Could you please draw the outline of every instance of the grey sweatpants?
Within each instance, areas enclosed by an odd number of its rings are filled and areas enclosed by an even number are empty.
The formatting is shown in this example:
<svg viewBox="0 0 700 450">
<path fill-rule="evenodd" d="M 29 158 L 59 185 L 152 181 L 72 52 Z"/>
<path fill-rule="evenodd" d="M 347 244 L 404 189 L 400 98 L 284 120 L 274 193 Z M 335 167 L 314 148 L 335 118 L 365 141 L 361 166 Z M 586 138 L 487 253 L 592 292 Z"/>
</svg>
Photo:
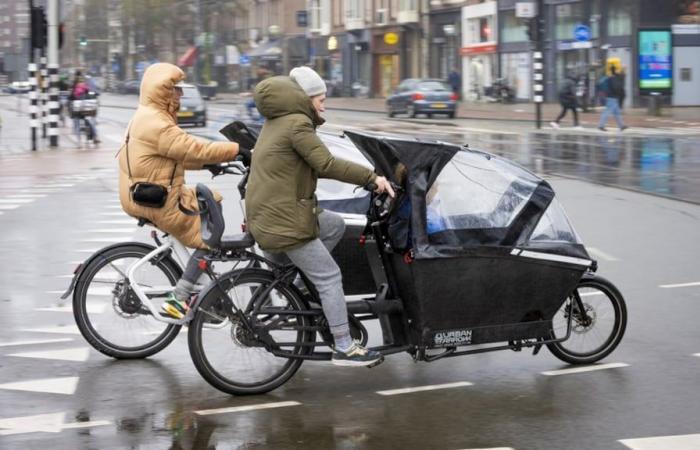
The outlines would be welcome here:
<svg viewBox="0 0 700 450">
<path fill-rule="evenodd" d="M 342 277 L 340 269 L 330 253 L 343 236 L 345 229 L 345 223 L 341 216 L 327 211 L 322 211 L 318 217 L 320 229 L 319 238 L 313 240 L 296 249 L 283 253 L 272 253 L 266 252 L 266 256 L 273 261 L 279 263 L 286 263 L 288 258 L 293 264 L 299 268 L 314 285 L 319 294 L 324 314 L 329 324 L 333 336 L 349 336 L 348 315 L 342 283 Z"/>
</svg>

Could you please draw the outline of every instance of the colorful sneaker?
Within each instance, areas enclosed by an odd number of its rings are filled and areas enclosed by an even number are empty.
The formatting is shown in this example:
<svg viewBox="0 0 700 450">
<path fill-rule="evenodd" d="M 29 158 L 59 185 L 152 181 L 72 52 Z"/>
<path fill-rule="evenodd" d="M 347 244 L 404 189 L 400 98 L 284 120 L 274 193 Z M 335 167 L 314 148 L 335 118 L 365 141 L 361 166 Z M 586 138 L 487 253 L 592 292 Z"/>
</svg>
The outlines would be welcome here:
<svg viewBox="0 0 700 450">
<path fill-rule="evenodd" d="M 379 352 L 370 350 L 354 342 L 352 346 L 346 351 L 334 350 L 332 357 L 332 364 L 340 366 L 372 366 L 383 362 L 384 358 Z"/>
<path fill-rule="evenodd" d="M 186 301 L 179 300 L 175 297 L 174 293 L 170 292 L 166 300 L 161 306 L 161 315 L 179 320 L 183 319 L 189 310 L 189 306 Z"/>
</svg>

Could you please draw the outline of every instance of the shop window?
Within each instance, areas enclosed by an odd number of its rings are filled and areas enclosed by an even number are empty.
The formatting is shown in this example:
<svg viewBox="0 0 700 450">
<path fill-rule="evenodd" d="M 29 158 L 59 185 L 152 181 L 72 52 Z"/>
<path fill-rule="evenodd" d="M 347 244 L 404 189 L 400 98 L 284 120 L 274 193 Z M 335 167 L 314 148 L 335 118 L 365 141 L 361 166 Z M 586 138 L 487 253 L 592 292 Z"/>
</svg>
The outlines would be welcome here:
<svg viewBox="0 0 700 450">
<path fill-rule="evenodd" d="M 561 40 L 572 40 L 574 37 L 574 31 L 576 26 L 580 24 L 585 24 L 588 22 L 588 18 L 584 17 L 584 5 L 580 3 L 568 3 L 564 4 L 556 5 L 556 25 L 555 29 L 556 39 Z"/>
<path fill-rule="evenodd" d="M 495 16 L 485 16 L 483 17 L 467 19 L 466 21 L 465 40 L 464 45 L 475 44 L 486 42 L 491 42 L 495 41 L 494 28 L 494 22 Z"/>
<path fill-rule="evenodd" d="M 517 18 L 514 10 L 500 11 L 500 21 L 502 25 L 500 42 L 525 42 L 529 40 L 527 34 L 527 28 L 523 19 Z"/>
<path fill-rule="evenodd" d="M 610 36 L 626 36 L 632 34 L 632 12 L 633 4 L 632 0 L 613 0 L 608 3 L 608 16 L 607 20 L 608 34 Z"/>
</svg>

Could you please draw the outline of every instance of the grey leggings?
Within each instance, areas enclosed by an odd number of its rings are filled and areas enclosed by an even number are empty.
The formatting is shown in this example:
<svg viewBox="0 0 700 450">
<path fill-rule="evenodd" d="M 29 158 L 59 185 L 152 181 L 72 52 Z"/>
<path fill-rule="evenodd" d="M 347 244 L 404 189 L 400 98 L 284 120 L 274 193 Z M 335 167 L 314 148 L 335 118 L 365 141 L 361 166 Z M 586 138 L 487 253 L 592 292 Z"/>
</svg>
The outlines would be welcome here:
<svg viewBox="0 0 700 450">
<path fill-rule="evenodd" d="M 348 316 L 343 288 L 341 271 L 330 253 L 343 236 L 345 229 L 345 223 L 341 216 L 327 211 L 322 211 L 318 217 L 320 229 L 319 238 L 313 240 L 296 249 L 283 253 L 265 253 L 273 262 L 286 263 L 288 258 L 293 264 L 299 268 L 314 285 L 320 296 L 323 311 L 334 336 L 349 335 Z"/>
<path fill-rule="evenodd" d="M 210 250 L 196 249 L 190 257 L 188 261 L 184 272 L 182 276 L 178 281 L 173 291 L 175 296 L 178 300 L 185 301 L 195 292 L 195 283 L 203 273 L 203 269 L 199 268 L 199 259 L 209 254 Z"/>
</svg>

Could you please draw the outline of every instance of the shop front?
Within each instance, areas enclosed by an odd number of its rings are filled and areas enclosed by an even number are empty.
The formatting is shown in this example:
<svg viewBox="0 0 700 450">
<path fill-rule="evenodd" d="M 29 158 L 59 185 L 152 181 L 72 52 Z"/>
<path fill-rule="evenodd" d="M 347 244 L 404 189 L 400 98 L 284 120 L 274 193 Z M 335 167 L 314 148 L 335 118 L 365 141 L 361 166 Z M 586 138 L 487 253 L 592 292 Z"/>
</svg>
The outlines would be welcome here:
<svg viewBox="0 0 700 450">
<path fill-rule="evenodd" d="M 347 47 L 345 41 L 346 39 L 344 34 L 314 38 L 311 42 L 310 54 L 311 58 L 311 64 L 314 69 L 326 82 L 328 89 L 327 96 L 342 96 L 344 89 L 343 62 L 343 49 Z"/>
<path fill-rule="evenodd" d="M 372 50 L 374 62 L 373 66 L 374 70 L 372 91 L 375 97 L 385 98 L 390 95 L 400 82 L 401 78 L 401 37 L 400 30 L 384 29 L 378 31 L 373 35 L 372 46 Z"/>
<path fill-rule="evenodd" d="M 431 12 L 430 21 L 430 39 L 429 66 L 429 73 L 431 78 L 436 78 L 447 79 L 450 72 L 454 69 L 461 71 L 460 57 L 461 39 L 461 32 L 460 9 L 452 9 L 443 11 Z"/>
<path fill-rule="evenodd" d="M 462 46 L 460 52 L 462 57 L 463 91 L 463 98 L 477 100 L 482 99 L 493 83 L 496 78 L 498 66 L 497 53 L 498 49 L 497 34 L 497 3 L 494 1 L 468 6 L 462 8 Z"/>
</svg>

